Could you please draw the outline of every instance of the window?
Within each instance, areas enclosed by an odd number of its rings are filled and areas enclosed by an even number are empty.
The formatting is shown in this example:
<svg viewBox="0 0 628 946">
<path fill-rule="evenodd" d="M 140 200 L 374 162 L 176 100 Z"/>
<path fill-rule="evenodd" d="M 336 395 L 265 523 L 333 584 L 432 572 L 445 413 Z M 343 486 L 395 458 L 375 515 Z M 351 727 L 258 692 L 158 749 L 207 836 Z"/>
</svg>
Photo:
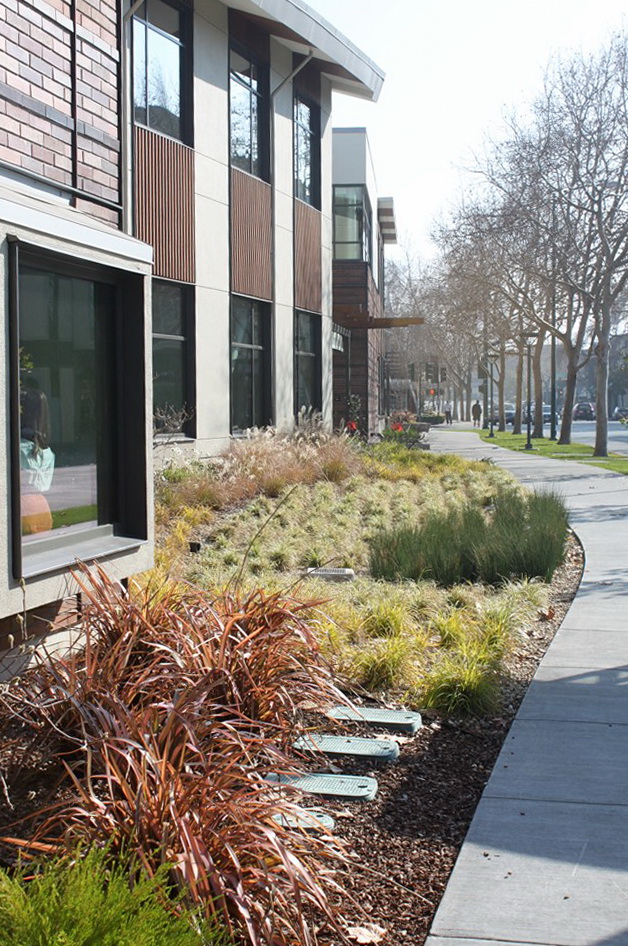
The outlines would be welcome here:
<svg viewBox="0 0 628 946">
<path fill-rule="evenodd" d="M 295 197 L 316 207 L 320 207 L 320 110 L 317 106 L 297 95 L 294 105 L 294 153 Z"/>
<path fill-rule="evenodd" d="M 360 186 L 334 186 L 334 258 L 338 260 L 361 260 L 370 264 L 372 259 L 372 243 L 371 210 L 365 188 Z"/>
<path fill-rule="evenodd" d="M 295 414 L 303 408 L 321 411 L 321 327 L 320 316 L 304 312 L 297 312 L 295 322 Z"/>
<path fill-rule="evenodd" d="M 174 283 L 154 281 L 152 293 L 153 339 L 153 410 L 155 433 L 191 432 L 191 422 L 194 411 L 194 395 L 192 387 L 192 373 L 188 366 L 190 362 L 190 340 L 193 336 L 191 287 Z"/>
<path fill-rule="evenodd" d="M 145 0 L 133 18 L 133 73 L 134 117 L 136 122 L 180 140 L 186 137 L 184 105 L 184 70 L 185 56 L 184 31 L 187 25 L 185 13 L 161 0 Z"/>
<path fill-rule="evenodd" d="M 249 428 L 266 426 L 271 423 L 270 397 L 270 329 L 269 310 L 267 304 L 235 296 L 232 301 L 231 328 L 231 427 L 233 432 L 245 430 Z"/>
<path fill-rule="evenodd" d="M 15 241 L 10 248 L 12 387 L 12 516 L 13 574 L 18 578 L 62 567 L 79 557 L 90 558 L 106 550 L 117 551 L 128 540 L 114 541 L 113 535 L 146 537 L 146 484 L 143 322 L 143 279 L 103 267 L 78 263 L 45 251 L 36 251 Z M 123 476 L 125 489 L 118 488 Z"/>
<path fill-rule="evenodd" d="M 268 69 L 256 63 L 245 55 L 232 49 L 230 55 L 230 122 L 231 162 L 232 166 L 261 178 L 268 179 Z"/>
</svg>

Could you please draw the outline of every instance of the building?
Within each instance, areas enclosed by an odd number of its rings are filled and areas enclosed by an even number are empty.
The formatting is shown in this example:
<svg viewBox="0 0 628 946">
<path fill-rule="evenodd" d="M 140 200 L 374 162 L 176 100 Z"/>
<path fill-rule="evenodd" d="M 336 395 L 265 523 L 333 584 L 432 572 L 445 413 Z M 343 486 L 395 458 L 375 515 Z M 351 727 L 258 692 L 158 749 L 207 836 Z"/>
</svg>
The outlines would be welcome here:
<svg viewBox="0 0 628 946">
<path fill-rule="evenodd" d="M 374 168 L 365 128 L 334 128 L 333 133 L 333 316 L 335 327 L 333 366 L 334 401 L 333 423 L 336 429 L 349 419 L 356 420 L 363 433 L 371 435 L 382 431 L 385 420 L 386 376 L 384 354 L 384 329 L 392 324 L 384 315 L 384 246 L 397 243 L 393 198 L 378 198 Z"/>
<path fill-rule="evenodd" d="M 299 0 L 139 0 L 121 10 L 114 0 L 5 0 L 1 8 L 6 51 L 0 76 L 0 232 L 5 332 L 0 343 L 8 380 L 0 394 L 7 423 L 0 433 L 0 487 L 9 499 L 0 516 L 0 618 L 5 635 L 21 630 L 13 616 L 28 611 L 30 632 L 74 590 L 68 571 L 75 559 L 100 561 L 121 578 L 150 566 L 152 559 L 152 495 L 153 433 L 159 450 L 176 439 L 182 448 L 201 456 L 212 455 L 252 425 L 291 426 L 301 406 L 316 408 L 331 423 L 332 286 L 331 94 L 335 90 L 375 101 L 384 78 L 376 65 Z"/>
</svg>

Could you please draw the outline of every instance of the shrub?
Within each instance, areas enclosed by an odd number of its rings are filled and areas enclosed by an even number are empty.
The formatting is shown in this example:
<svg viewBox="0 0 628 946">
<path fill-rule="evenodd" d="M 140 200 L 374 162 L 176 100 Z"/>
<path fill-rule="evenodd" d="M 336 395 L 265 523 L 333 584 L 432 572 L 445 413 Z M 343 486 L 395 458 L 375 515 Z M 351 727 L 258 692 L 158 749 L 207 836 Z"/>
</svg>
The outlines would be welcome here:
<svg viewBox="0 0 628 946">
<path fill-rule="evenodd" d="M 444 653 L 425 678 L 416 697 L 420 705 L 429 708 L 433 708 L 450 716 L 489 715 L 495 712 L 499 706 L 500 696 L 499 679 L 495 669 L 488 665 L 481 650 L 474 652 L 472 647 L 465 653 Z"/>
<path fill-rule="evenodd" d="M 127 869 L 98 849 L 92 849 L 85 856 L 50 860 L 27 872 L 23 869 L 11 876 L 0 870 L 0 946 L 151 946 L 218 946 L 227 943 L 227 937 L 217 929 L 200 922 L 178 907 L 166 885 L 164 868 L 152 878 L 135 871 L 132 884 Z"/>
</svg>

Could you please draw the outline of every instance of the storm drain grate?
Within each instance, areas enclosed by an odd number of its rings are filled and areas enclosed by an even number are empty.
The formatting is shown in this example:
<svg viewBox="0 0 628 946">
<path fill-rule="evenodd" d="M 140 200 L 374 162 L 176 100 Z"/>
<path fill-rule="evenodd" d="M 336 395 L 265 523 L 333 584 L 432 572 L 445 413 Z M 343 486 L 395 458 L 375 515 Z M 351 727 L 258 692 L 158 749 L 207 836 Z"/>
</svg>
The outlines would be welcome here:
<svg viewBox="0 0 628 946">
<path fill-rule="evenodd" d="M 364 722 L 370 725 L 378 726 L 393 731 L 408 733 L 415 733 L 422 725 L 421 715 L 415 712 L 384 709 L 376 707 L 354 707 L 336 706 L 327 711 L 327 715 L 333 719 L 341 721 L 351 721 Z"/>
<path fill-rule="evenodd" d="M 279 813 L 273 816 L 273 820 L 282 827 L 294 828 L 304 830 L 309 833 L 316 833 L 324 831 L 333 831 L 335 824 L 334 819 L 328 814 L 320 809 L 307 809 L 303 808 L 291 813 L 283 814 Z"/>
<path fill-rule="evenodd" d="M 312 794 L 359 800 L 371 800 L 377 795 L 378 785 L 376 779 L 369 777 L 315 773 L 300 775 L 302 776 L 271 773 L 266 777 L 267 781 L 290 786 Z"/>
<path fill-rule="evenodd" d="M 297 739 L 294 744 L 295 749 L 311 752 L 318 752 L 332 756 L 356 756 L 368 759 L 392 761 L 399 756 L 399 746 L 391 740 L 381 739 L 349 737 L 326 734 L 308 734 Z"/>
<path fill-rule="evenodd" d="M 308 568 L 305 573 L 306 577 L 315 578 L 319 578 L 323 580 L 335 582 L 353 581 L 355 578 L 355 573 L 353 569 L 349 568 L 319 567 Z"/>
</svg>

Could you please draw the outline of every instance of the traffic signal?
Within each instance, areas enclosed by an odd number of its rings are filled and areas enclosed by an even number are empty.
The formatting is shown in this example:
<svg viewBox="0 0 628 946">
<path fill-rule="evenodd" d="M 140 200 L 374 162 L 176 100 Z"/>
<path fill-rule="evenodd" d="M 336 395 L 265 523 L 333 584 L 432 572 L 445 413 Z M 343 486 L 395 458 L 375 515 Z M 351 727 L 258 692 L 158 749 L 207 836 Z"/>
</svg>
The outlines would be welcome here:
<svg viewBox="0 0 628 946">
<path fill-rule="evenodd" d="M 429 381 L 438 381 L 437 372 L 437 364 L 428 362 L 425 366 L 426 379 L 429 383 Z"/>
<path fill-rule="evenodd" d="M 436 393 L 434 388 L 430 388 L 429 390 L 429 394 L 432 396 L 436 395 L 434 394 Z"/>
<path fill-rule="evenodd" d="M 446 381 L 447 377 L 447 374 L 446 367 L 442 366 L 440 370 L 440 380 L 441 382 Z"/>
</svg>

